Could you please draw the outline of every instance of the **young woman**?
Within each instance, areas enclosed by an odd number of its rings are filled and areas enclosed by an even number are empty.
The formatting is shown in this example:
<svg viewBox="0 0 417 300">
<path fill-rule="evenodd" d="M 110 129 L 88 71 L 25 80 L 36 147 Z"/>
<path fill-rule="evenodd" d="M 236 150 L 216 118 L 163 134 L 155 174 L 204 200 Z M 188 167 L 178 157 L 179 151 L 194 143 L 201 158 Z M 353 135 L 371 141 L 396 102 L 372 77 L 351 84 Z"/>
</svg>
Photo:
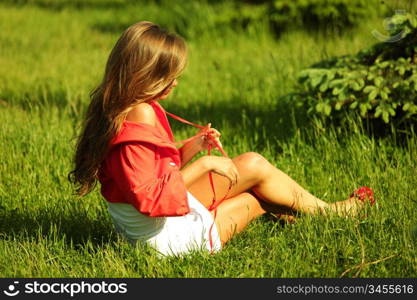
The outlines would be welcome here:
<svg viewBox="0 0 417 300">
<path fill-rule="evenodd" d="M 133 243 L 140 241 L 146 242 L 163 254 L 181 254 L 196 249 L 218 250 L 235 234 L 241 231 L 254 219 L 267 212 L 290 217 L 295 213 L 356 215 L 367 199 L 373 204 L 373 190 L 363 187 L 355 191 L 349 199 L 328 204 L 309 193 L 287 175 L 268 162 L 262 155 L 254 152 L 247 152 L 232 159 L 218 156 L 203 156 L 192 163 L 186 164 L 199 152 L 220 143 L 220 133 L 209 125 L 199 131 L 198 137 L 185 142 L 181 148 L 177 148 L 165 111 L 160 102 L 166 98 L 178 83 L 177 79 L 185 67 L 187 52 L 185 42 L 178 36 L 167 32 L 151 22 L 140 22 L 129 27 L 118 40 L 109 57 L 102 82 L 93 92 L 82 132 L 79 137 L 74 159 L 75 167 L 69 175 L 69 180 L 76 185 L 78 195 L 84 196 L 93 189 L 98 180 L 101 185 L 101 192 L 108 204 L 108 209 L 117 230 Z M 213 194 L 209 172 L 212 176 L 217 201 L 227 194 L 227 198 L 212 211 Z"/>
</svg>

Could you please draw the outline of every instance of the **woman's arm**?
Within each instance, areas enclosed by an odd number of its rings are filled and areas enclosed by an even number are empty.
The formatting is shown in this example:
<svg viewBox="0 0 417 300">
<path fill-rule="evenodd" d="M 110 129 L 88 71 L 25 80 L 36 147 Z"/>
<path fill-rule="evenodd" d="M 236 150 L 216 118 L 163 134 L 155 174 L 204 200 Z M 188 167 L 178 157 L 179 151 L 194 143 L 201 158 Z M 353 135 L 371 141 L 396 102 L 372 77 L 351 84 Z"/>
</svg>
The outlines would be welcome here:
<svg viewBox="0 0 417 300">
<path fill-rule="evenodd" d="M 206 156 L 203 156 L 184 168 L 181 169 L 180 172 L 182 175 L 186 188 L 188 188 L 199 178 L 203 175 L 211 170 L 208 160 Z"/>
<path fill-rule="evenodd" d="M 182 175 L 177 168 L 167 166 L 159 173 L 156 168 L 157 162 L 154 157 L 158 151 L 158 147 L 150 143 L 135 142 L 123 143 L 114 148 L 110 153 L 106 162 L 108 168 L 111 172 L 114 183 L 125 199 L 136 208 L 139 212 L 149 216 L 176 216 L 183 215 L 189 212 L 187 201 L 187 190 Z"/>
<path fill-rule="evenodd" d="M 230 180 L 231 185 L 235 185 L 237 183 L 239 176 L 238 170 L 231 159 L 226 157 L 214 156 L 203 156 L 180 171 L 187 189 L 198 179 L 203 175 L 208 172 L 213 172 L 226 177 Z"/>
<path fill-rule="evenodd" d="M 202 146 L 201 143 L 197 143 L 194 141 L 190 141 L 182 146 L 179 150 L 181 159 L 181 165 L 184 166 L 197 154 L 202 150 Z"/>
<path fill-rule="evenodd" d="M 197 154 L 201 151 L 207 149 L 208 145 L 215 146 L 215 144 L 210 139 L 203 135 L 199 138 L 192 140 L 185 144 L 179 149 L 181 160 L 181 165 L 184 166 Z M 200 133 L 206 130 L 206 134 L 211 135 L 211 138 L 216 139 L 217 143 L 221 145 L 221 143 L 219 139 L 221 135 L 217 130 L 211 127 L 211 123 L 209 123 L 207 128 L 202 129 L 199 133 Z"/>
</svg>

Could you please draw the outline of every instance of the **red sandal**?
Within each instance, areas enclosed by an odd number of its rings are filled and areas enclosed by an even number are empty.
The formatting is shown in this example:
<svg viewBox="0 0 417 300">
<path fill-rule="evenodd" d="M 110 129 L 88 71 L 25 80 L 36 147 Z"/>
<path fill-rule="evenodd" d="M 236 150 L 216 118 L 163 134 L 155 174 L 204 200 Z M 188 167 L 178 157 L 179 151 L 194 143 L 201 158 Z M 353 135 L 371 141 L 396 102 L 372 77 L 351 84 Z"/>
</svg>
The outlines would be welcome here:
<svg viewBox="0 0 417 300">
<path fill-rule="evenodd" d="M 366 200 L 366 198 L 368 198 L 371 206 L 374 205 L 375 201 L 374 197 L 374 193 L 372 189 L 366 186 L 362 186 L 354 191 L 350 196 L 351 197 L 355 197 L 359 199 L 360 201 L 365 202 Z"/>
</svg>

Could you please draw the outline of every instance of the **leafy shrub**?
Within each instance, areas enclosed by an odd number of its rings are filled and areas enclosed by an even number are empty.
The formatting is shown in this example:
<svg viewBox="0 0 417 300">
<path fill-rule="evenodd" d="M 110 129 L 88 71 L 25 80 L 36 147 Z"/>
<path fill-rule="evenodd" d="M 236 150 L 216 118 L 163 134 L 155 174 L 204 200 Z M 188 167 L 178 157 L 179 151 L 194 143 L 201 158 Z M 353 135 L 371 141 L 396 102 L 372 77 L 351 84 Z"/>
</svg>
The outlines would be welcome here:
<svg viewBox="0 0 417 300">
<path fill-rule="evenodd" d="M 161 25 L 171 29 L 185 37 L 190 38 L 198 37 L 204 33 L 211 31 L 222 31 L 231 29 L 236 30 L 246 29 L 257 23 L 262 21 L 266 13 L 265 6 L 257 6 L 231 1 L 220 1 L 217 3 L 211 3 L 208 1 L 200 0 L 198 1 L 187 1 L 183 3 L 179 2 L 167 1 L 165 6 L 171 10 L 166 12 L 172 17 L 161 18 Z"/>
<path fill-rule="evenodd" d="M 128 0 L 1 0 L 2 4 L 5 4 L 19 6 L 31 5 L 36 6 L 47 9 L 56 10 L 62 10 L 67 8 L 76 9 L 90 9 L 88 8 L 97 9 L 114 9 L 121 8 L 128 4 Z"/>
<path fill-rule="evenodd" d="M 307 103 L 310 113 L 317 113 L 321 115 L 335 117 L 345 108 L 356 111 L 364 118 L 381 118 L 385 123 L 389 123 L 395 115 L 401 121 L 413 119 L 417 113 L 417 16 L 410 14 L 397 14 L 391 20 L 391 37 L 396 37 L 399 41 L 383 42 L 379 43 L 354 55 L 335 58 L 321 62 L 299 73 L 299 80 L 305 91 L 295 95 L 296 100 Z"/>
<path fill-rule="evenodd" d="M 285 30 L 291 27 L 301 27 L 315 29 L 324 29 L 332 31 L 355 26 L 364 18 L 383 14 L 388 11 L 388 6 L 384 4 L 379 0 L 269 0 L 268 3 L 268 13 L 272 27 L 276 33 L 280 33 Z"/>
<path fill-rule="evenodd" d="M 235 30 L 247 29 L 264 22 L 271 24 L 274 31 L 279 33 L 293 26 L 302 26 L 315 29 L 326 28 L 343 28 L 352 26 L 360 22 L 362 18 L 381 13 L 386 11 L 389 6 L 381 4 L 381 0 L 232 0 L 195 0 L 191 1 L 185 0 L 174 1 L 169 0 L 46 0 L 1 0 L 6 4 L 20 6 L 30 5 L 52 10 L 75 9 L 113 9 L 116 16 L 103 24 L 98 24 L 97 27 L 106 31 L 120 32 L 121 30 L 137 20 L 138 11 L 142 10 L 143 6 L 155 6 L 155 15 L 151 14 L 148 18 L 155 20 L 165 27 L 171 29 L 188 38 L 198 37 L 205 32 L 213 30 L 226 30 L 231 28 Z M 411 0 L 383 0 L 387 2 L 409 1 Z"/>
<path fill-rule="evenodd" d="M 113 10 L 113 15 L 100 18 L 99 22 L 94 25 L 95 28 L 103 32 L 120 33 L 130 25 L 138 21 L 138 16 L 142 16 L 142 19 L 150 20 L 170 30 L 175 32 L 188 39 L 194 39 L 206 34 L 210 34 L 214 32 L 224 34 L 229 31 L 248 32 L 259 24 L 264 28 L 268 26 L 268 22 L 264 19 L 265 13 L 265 6 L 260 6 L 231 1 L 216 1 L 213 3 L 208 0 L 185 1 L 157 0 L 148 0 L 148 2 L 138 1 L 124 2 L 124 9 L 118 10 Z M 141 15 L 146 5 L 147 16 Z M 50 0 L 41 0 L 44 1 L 52 1 Z"/>
</svg>

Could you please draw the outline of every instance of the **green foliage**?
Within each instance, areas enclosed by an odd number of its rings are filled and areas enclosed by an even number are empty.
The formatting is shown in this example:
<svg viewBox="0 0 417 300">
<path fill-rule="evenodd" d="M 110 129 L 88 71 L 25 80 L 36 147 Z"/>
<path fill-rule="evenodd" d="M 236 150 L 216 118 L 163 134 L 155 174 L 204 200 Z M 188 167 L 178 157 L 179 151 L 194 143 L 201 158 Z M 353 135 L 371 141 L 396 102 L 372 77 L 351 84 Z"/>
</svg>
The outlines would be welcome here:
<svg viewBox="0 0 417 300">
<path fill-rule="evenodd" d="M 276 32 L 280 32 L 290 27 L 301 27 L 317 29 L 318 28 L 335 29 L 339 30 L 348 27 L 356 26 L 362 19 L 386 13 L 388 9 L 387 5 L 382 4 L 380 0 L 273 0 L 269 2 L 269 15 L 271 23 Z"/>
<path fill-rule="evenodd" d="M 379 43 L 354 55 L 339 57 L 321 62 L 299 73 L 299 81 L 305 89 L 305 93 L 298 95 L 299 99 L 308 103 L 310 112 L 318 113 L 327 116 L 336 116 L 344 107 L 358 112 L 363 118 L 381 118 L 385 123 L 389 123 L 396 114 L 401 114 L 401 121 L 408 120 L 417 114 L 417 16 L 410 14 L 398 14 L 391 19 L 390 40 Z"/>
<path fill-rule="evenodd" d="M 173 30 L 185 37 L 192 38 L 200 35 L 204 32 L 231 29 L 236 30 L 249 29 L 260 23 L 269 23 L 275 31 L 279 33 L 291 27 L 303 27 L 313 29 L 339 29 L 355 26 L 365 18 L 383 14 L 390 10 L 388 5 L 382 4 L 380 0 L 248 0 L 244 1 L 236 0 L 231 1 L 219 0 L 215 1 L 207 0 L 181 0 L 175 1 L 165 0 L 22 0 L 3 0 L 3 3 L 22 7 L 27 6 L 35 6 L 55 11 L 70 10 L 114 9 L 115 15 L 107 22 L 100 24 L 101 28 L 118 31 L 137 21 L 138 12 L 145 6 L 165 7 L 163 10 L 157 9 L 148 16 L 155 19 L 166 28 Z M 384 2 L 396 2 L 409 0 L 388 0 Z"/>
<path fill-rule="evenodd" d="M 113 9 L 114 15 L 107 19 L 104 19 L 102 23 L 97 24 L 97 28 L 102 31 L 119 33 L 132 24 L 138 21 L 138 16 L 143 9 L 152 7 L 154 9 L 149 10 L 146 19 L 151 19 L 165 28 L 172 30 L 186 38 L 195 38 L 207 32 L 217 31 L 238 30 L 244 30 L 252 28 L 256 23 L 262 23 L 266 13 L 266 7 L 262 5 L 253 5 L 236 1 L 216 1 L 212 4 L 210 0 L 197 0 L 193 1 L 183 0 L 176 1 L 166 0 L 15 0 L 4 0 L 4 3 L 20 7 L 31 6 L 39 7 L 44 9 L 60 11 L 65 10 L 76 10 L 81 11 L 98 9 L 102 10 Z M 164 10 L 159 8 L 164 6 Z"/>
<path fill-rule="evenodd" d="M 18 5 L 16 6 L 32 5 L 53 10 L 61 10 L 67 8 L 82 9 L 97 8 L 95 9 L 121 8 L 127 4 L 129 0 L 2 0 L 2 3 L 7 4 Z"/>
<path fill-rule="evenodd" d="M 209 5 L 205 0 L 195 1 L 174 2 L 167 0 L 162 1 L 166 7 L 170 7 L 172 11 L 166 10 L 157 12 L 162 15 L 160 24 L 165 27 L 173 30 L 186 38 L 195 38 L 206 32 L 234 30 L 237 31 L 250 29 L 257 23 L 262 22 L 266 10 L 264 6 L 255 6 L 233 1 L 222 1 Z"/>
</svg>

